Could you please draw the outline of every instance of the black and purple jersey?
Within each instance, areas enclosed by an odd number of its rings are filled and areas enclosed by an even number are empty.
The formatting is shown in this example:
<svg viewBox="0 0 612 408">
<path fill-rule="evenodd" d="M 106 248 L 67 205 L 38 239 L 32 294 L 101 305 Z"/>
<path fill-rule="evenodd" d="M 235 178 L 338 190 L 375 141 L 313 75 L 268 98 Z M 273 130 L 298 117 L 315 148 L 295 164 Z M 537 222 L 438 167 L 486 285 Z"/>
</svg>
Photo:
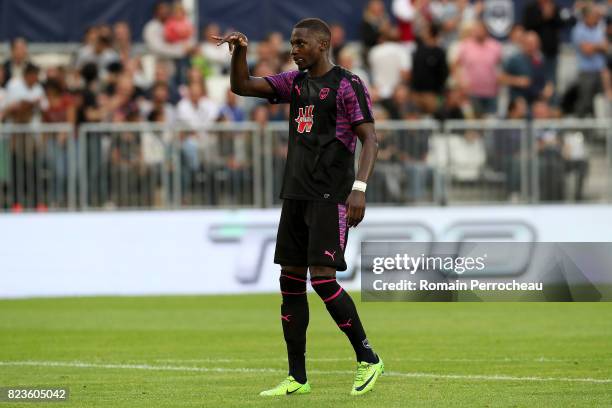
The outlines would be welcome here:
<svg viewBox="0 0 612 408">
<path fill-rule="evenodd" d="M 353 129 L 359 124 L 373 121 L 370 97 L 366 88 L 359 77 L 340 67 L 336 66 L 321 77 L 309 77 L 305 72 L 295 71 L 286 72 L 265 78 L 275 90 L 276 96 L 271 99 L 271 103 L 290 103 L 290 129 L 288 155 L 280 198 L 287 199 L 324 201 L 344 203 L 349 195 L 355 178 L 354 169 L 354 154 L 357 141 L 357 136 Z"/>
</svg>

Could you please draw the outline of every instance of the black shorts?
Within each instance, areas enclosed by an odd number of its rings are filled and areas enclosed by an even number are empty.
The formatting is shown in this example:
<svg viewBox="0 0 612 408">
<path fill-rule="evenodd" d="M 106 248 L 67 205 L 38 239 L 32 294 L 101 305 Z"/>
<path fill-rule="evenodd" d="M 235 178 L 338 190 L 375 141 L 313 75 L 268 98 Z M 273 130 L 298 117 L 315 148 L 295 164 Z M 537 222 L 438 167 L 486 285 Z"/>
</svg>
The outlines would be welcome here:
<svg viewBox="0 0 612 408">
<path fill-rule="evenodd" d="M 341 204 L 313 201 L 284 199 L 283 203 L 276 244 L 274 263 L 288 266 L 326 266 L 334 268 L 338 271 L 345 271 L 347 267 L 344 257 L 344 252 L 348 236 L 346 206 Z"/>
</svg>

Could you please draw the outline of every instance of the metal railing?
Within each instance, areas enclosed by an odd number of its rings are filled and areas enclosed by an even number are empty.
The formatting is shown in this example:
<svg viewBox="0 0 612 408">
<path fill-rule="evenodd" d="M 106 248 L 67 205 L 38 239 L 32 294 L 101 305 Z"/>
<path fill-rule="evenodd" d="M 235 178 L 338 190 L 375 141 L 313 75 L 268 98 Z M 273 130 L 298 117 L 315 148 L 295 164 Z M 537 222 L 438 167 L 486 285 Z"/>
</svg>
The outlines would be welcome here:
<svg viewBox="0 0 612 408">
<path fill-rule="evenodd" d="M 0 209 L 12 209 L 18 211 L 25 209 L 35 209 L 42 210 L 63 208 L 73 210 L 77 209 L 76 184 L 76 171 L 77 155 L 73 127 L 67 124 L 50 124 L 30 125 L 2 124 L 0 128 Z"/>
<path fill-rule="evenodd" d="M 170 127 L 157 124 L 123 123 L 119 124 L 86 124 L 79 128 L 79 152 L 80 162 L 79 181 L 80 201 L 82 208 L 114 208 L 119 207 L 138 208 L 227 207 L 259 207 L 263 206 L 261 163 L 260 129 L 254 123 L 232 124 L 217 124 L 205 127 L 174 126 Z"/>
<path fill-rule="evenodd" d="M 75 210 L 129 208 L 254 208 L 278 206 L 288 145 L 288 124 L 284 122 L 270 123 L 264 128 L 251 122 L 237 124 L 223 123 L 197 128 L 145 123 L 93 123 L 80 126 L 77 133 L 69 124 L 0 125 L 0 210 Z M 375 205 L 515 203 L 572 202 L 612 202 L 612 121 L 582 120 L 526 121 L 448 121 L 444 123 L 432 121 L 388 121 L 375 124 L 379 142 L 379 156 L 368 187 L 368 202 Z"/>
</svg>

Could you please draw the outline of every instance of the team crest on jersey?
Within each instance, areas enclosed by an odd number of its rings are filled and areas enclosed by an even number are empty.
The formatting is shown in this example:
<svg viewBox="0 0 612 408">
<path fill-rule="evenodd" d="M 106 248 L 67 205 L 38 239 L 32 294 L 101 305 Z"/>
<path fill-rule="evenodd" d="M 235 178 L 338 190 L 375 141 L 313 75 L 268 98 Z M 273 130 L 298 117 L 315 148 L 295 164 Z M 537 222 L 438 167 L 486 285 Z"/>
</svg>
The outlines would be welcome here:
<svg viewBox="0 0 612 408">
<path fill-rule="evenodd" d="M 299 108 L 298 116 L 295 120 L 298 125 L 297 128 L 297 132 L 301 134 L 302 133 L 310 133 L 313 125 L 313 115 L 314 105 L 310 105 L 308 106 Z"/>
<path fill-rule="evenodd" d="M 323 100 L 327 97 L 330 91 L 330 89 L 326 87 L 324 88 L 322 88 L 319 94 L 320 99 Z"/>
</svg>

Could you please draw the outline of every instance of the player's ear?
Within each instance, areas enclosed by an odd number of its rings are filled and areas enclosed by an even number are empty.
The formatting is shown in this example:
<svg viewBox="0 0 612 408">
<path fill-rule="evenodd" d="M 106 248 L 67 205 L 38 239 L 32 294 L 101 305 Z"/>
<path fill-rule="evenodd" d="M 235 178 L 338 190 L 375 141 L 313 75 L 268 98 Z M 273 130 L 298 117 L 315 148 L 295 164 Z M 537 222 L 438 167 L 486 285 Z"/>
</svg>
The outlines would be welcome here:
<svg viewBox="0 0 612 408">
<path fill-rule="evenodd" d="M 320 46 L 320 51 L 324 52 L 325 51 L 328 49 L 329 49 L 330 43 L 328 40 L 322 40 L 319 42 Z"/>
</svg>

